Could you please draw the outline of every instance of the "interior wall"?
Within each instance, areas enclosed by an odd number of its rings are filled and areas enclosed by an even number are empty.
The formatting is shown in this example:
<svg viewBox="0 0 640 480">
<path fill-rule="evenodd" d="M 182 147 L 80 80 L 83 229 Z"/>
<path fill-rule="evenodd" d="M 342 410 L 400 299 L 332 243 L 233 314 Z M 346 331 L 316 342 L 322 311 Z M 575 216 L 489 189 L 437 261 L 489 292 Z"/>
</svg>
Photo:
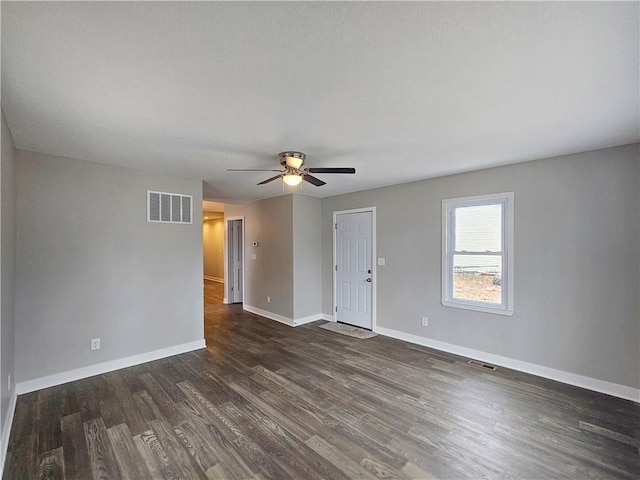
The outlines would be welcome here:
<svg viewBox="0 0 640 480">
<path fill-rule="evenodd" d="M 322 251 L 320 222 L 321 218 L 321 199 L 300 195 L 293 195 L 293 254 L 294 258 L 293 273 L 294 301 L 294 320 L 321 314 L 322 308 L 322 278 L 321 274 L 322 262 L 321 255 Z"/>
<path fill-rule="evenodd" d="M 17 187 L 16 368 L 18 380 L 25 381 L 122 358 L 203 340 L 202 255 L 202 222 L 200 209 L 202 184 L 197 181 L 91 162 L 20 151 L 16 171 Z M 189 225 L 146 222 L 147 189 L 193 195 L 193 223 Z M 101 350 L 90 351 L 90 339 L 101 337 Z"/>
<path fill-rule="evenodd" d="M 323 313 L 331 314 L 333 302 L 332 275 L 332 211 L 371 206 L 377 206 L 377 255 L 386 258 L 386 266 L 377 267 L 377 324 L 381 327 L 635 388 L 640 387 L 640 287 L 639 154 L 639 146 L 635 144 L 467 173 L 322 199 L 322 275 Z M 515 265 L 514 314 L 510 317 L 446 307 L 441 304 L 441 205 L 443 199 L 507 191 L 515 192 Z M 429 327 L 421 327 L 421 316 L 429 317 Z"/>
<path fill-rule="evenodd" d="M 244 216 L 245 237 L 244 242 L 244 276 L 245 280 L 244 305 L 276 314 L 290 319 L 294 316 L 293 305 L 293 195 L 284 195 L 245 204 L 225 204 L 225 220 L 232 217 Z M 259 242 L 259 246 L 253 248 L 253 242 Z M 270 304 L 266 301 L 270 296 Z M 251 258 L 255 253 L 255 259 Z"/>
<path fill-rule="evenodd" d="M 204 270 L 204 276 L 213 278 L 223 282 L 224 278 L 224 217 L 210 219 L 203 221 L 203 248 Z"/>
<path fill-rule="evenodd" d="M 15 304 L 14 300 L 15 288 L 16 232 L 15 172 L 15 166 L 17 153 L 2 110 L 1 115 L 1 148 L 0 171 L 0 268 L 1 272 L 0 281 L 0 340 L 1 344 L 0 365 L 0 431 L 4 435 L 2 439 L 5 443 L 9 439 L 4 437 L 8 431 L 7 417 L 10 402 L 15 390 L 14 334 L 15 326 Z M 8 385 L 9 374 L 12 378 L 11 389 Z"/>
</svg>

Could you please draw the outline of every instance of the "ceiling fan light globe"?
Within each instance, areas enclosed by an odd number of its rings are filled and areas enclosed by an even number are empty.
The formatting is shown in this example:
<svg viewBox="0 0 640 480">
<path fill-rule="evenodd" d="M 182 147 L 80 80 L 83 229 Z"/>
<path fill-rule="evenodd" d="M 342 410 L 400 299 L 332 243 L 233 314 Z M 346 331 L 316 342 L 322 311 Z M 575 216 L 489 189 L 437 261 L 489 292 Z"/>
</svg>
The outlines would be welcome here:
<svg viewBox="0 0 640 480">
<path fill-rule="evenodd" d="M 302 175 L 294 174 L 288 174 L 283 176 L 283 180 L 286 184 L 290 186 L 294 186 L 299 185 L 302 181 Z"/>
</svg>

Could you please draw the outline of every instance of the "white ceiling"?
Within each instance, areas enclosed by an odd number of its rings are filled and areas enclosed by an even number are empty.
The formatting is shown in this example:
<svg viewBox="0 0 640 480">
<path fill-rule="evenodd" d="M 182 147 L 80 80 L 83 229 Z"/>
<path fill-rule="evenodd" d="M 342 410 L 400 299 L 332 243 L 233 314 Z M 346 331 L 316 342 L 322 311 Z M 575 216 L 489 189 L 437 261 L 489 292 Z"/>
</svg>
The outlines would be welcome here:
<svg viewBox="0 0 640 480">
<path fill-rule="evenodd" d="M 639 2 L 498 3 L 345 3 L 83 2 L 2 2 L 2 104 L 17 148 L 202 179 L 206 181 L 205 197 L 222 202 L 243 201 L 283 194 L 282 182 L 254 186 L 271 174 L 226 172 L 226 168 L 278 168 L 277 153 L 294 148 L 308 153 L 307 166 L 354 166 L 357 175 L 318 175 L 329 184 L 320 188 L 304 183 L 302 193 L 321 197 L 413 180 L 639 141 Z"/>
</svg>

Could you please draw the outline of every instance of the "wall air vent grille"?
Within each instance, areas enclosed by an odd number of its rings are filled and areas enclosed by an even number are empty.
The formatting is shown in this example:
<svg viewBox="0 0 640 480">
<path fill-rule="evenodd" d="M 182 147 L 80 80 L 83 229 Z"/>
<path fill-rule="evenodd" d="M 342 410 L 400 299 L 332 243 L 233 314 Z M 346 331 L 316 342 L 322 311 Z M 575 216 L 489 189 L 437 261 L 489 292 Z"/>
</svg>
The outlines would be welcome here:
<svg viewBox="0 0 640 480">
<path fill-rule="evenodd" d="M 165 192 L 147 191 L 147 222 L 192 224 L 192 196 Z"/>
<path fill-rule="evenodd" d="M 182 223 L 192 223 L 192 196 L 182 196 Z"/>
</svg>

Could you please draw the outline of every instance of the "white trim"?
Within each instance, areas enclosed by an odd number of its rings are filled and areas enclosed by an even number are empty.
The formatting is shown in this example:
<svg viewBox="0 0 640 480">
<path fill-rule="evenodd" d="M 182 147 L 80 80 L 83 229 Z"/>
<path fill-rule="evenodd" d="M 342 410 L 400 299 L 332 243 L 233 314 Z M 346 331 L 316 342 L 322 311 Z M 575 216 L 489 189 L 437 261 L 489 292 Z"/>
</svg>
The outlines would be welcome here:
<svg viewBox="0 0 640 480">
<path fill-rule="evenodd" d="M 514 311 L 514 215 L 514 191 L 481 195 L 446 199 L 442 199 L 442 255 L 441 262 L 442 266 L 441 281 L 441 302 L 443 306 L 477 311 L 494 314 L 512 316 Z M 501 256 L 502 260 L 502 267 L 503 293 L 501 305 L 484 302 L 453 298 L 453 258 L 452 241 L 455 225 L 451 218 L 452 208 L 477 205 L 494 204 L 503 203 L 503 240 Z"/>
<path fill-rule="evenodd" d="M 17 398 L 18 397 L 15 388 L 11 396 L 4 424 L 2 428 L 2 433 L 0 443 L 0 475 L 4 472 L 4 468 L 8 446 L 15 410 Z"/>
<path fill-rule="evenodd" d="M 333 315 L 329 315 L 329 314 L 322 313 L 321 316 L 321 320 L 324 320 L 334 322 L 336 321 Z"/>
<path fill-rule="evenodd" d="M 206 280 L 208 280 L 219 283 L 223 283 L 224 285 L 224 280 L 223 278 L 210 276 L 205 275 L 202 277 Z"/>
<path fill-rule="evenodd" d="M 376 329 L 376 333 L 412 343 L 459 355 L 465 357 L 478 360 L 564 383 L 640 403 L 640 389 L 580 375 L 506 357 L 439 341 L 387 328 L 380 327 Z"/>
<path fill-rule="evenodd" d="M 245 303 L 243 306 L 243 310 L 245 310 L 263 317 L 280 322 L 289 326 L 294 326 L 292 319 L 281 315 L 254 307 Z"/>
<path fill-rule="evenodd" d="M 294 327 L 321 320 L 329 320 L 334 317 L 321 313 L 311 315 L 295 319 L 293 319 L 271 312 L 247 304 L 243 304 L 243 309 L 254 314 Z"/>
<path fill-rule="evenodd" d="M 145 353 L 93 365 L 51 375 L 22 382 L 16 383 L 16 393 L 19 395 L 97 375 L 172 356 L 204 348 L 206 348 L 205 340 L 203 339 L 191 342 L 173 346 Z"/>
<path fill-rule="evenodd" d="M 444 306 L 476 311 L 500 315 L 509 316 L 513 315 L 513 310 L 495 308 L 491 307 L 487 307 L 478 303 L 469 303 L 455 302 L 455 303 L 447 301 L 442 300 L 441 303 Z"/>
<path fill-rule="evenodd" d="M 324 319 L 322 318 L 323 314 L 322 313 L 318 313 L 316 314 L 315 314 L 299 318 L 293 320 L 293 325 L 297 327 L 298 326 L 317 321 Z"/>
<path fill-rule="evenodd" d="M 335 267 L 337 261 L 336 254 L 336 241 L 337 231 L 335 227 L 337 220 L 337 215 L 344 214 L 368 212 L 372 212 L 372 232 L 371 273 L 372 283 L 372 331 L 375 331 L 377 326 L 377 241 L 376 243 L 377 232 L 376 206 L 367 207 L 343 210 L 333 212 L 333 219 L 331 227 L 333 231 L 333 262 L 332 266 L 333 292 L 333 303 L 332 308 L 334 313 L 331 317 L 331 321 L 335 321 L 335 313 L 337 310 L 337 290 L 336 277 L 337 273 Z"/>
<path fill-rule="evenodd" d="M 228 299 L 226 296 L 224 297 L 223 298 L 223 304 L 229 304 Z"/>
</svg>

